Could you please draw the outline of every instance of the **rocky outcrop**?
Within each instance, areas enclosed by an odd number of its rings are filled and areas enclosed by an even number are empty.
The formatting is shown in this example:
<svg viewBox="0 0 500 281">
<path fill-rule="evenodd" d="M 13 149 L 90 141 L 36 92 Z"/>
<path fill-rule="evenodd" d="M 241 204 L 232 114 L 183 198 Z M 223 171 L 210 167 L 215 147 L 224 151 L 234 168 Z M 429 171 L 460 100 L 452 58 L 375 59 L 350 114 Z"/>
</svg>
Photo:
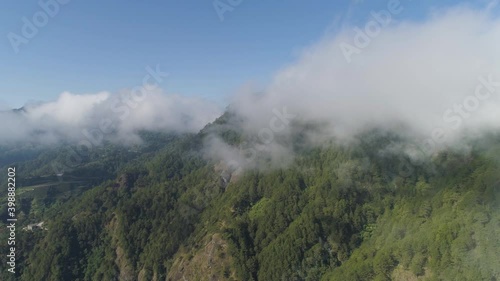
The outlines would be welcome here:
<svg viewBox="0 0 500 281">
<path fill-rule="evenodd" d="M 189 252 L 179 253 L 172 266 L 167 278 L 168 281 L 181 280 L 192 281 L 197 280 L 201 281 L 224 280 L 236 280 L 235 273 L 233 270 L 232 259 L 228 253 L 228 247 L 227 243 L 220 234 L 217 233 L 210 236 L 205 237 L 204 247 L 197 250 L 193 250 Z"/>
</svg>

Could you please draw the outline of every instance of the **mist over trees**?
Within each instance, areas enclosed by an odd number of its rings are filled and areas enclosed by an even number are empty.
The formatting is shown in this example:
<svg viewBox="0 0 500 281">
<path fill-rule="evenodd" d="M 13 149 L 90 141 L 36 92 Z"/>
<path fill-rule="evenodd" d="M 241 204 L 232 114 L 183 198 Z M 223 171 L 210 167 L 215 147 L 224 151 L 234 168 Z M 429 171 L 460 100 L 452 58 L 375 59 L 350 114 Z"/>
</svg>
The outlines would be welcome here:
<svg viewBox="0 0 500 281">
<path fill-rule="evenodd" d="M 498 240 L 499 136 L 474 140 L 468 152 L 450 149 L 417 163 L 404 154 L 387 153 L 387 148 L 403 144 L 408 140 L 383 131 L 371 131 L 359 136 L 358 141 L 349 145 L 333 142 L 328 146 L 298 148 L 293 162 L 282 168 L 272 168 L 272 163 L 268 158 L 269 169 L 247 169 L 237 175 L 221 161 L 213 161 L 204 157 L 204 139 L 209 131 L 218 133 L 236 146 L 245 140 L 236 131 L 225 130 L 227 119 L 221 119 L 197 134 L 179 135 L 144 134 L 147 141 L 132 154 L 126 147 L 122 158 L 91 158 L 61 182 L 50 183 L 51 188 L 36 186 L 36 182 L 26 183 L 20 190 L 22 216 L 21 225 L 44 220 L 47 230 L 19 231 L 19 265 L 15 280 L 178 280 L 183 278 L 205 280 L 402 280 L 409 278 L 432 280 L 491 280 L 500 276 L 498 269 Z M 73 177 L 95 165 L 115 167 L 94 182 L 80 182 Z M 18 162 L 18 167 L 28 167 L 44 159 L 43 153 L 32 160 Z M 111 155 L 119 155 L 120 146 L 110 145 Z M 4 280 L 14 280 L 12 275 L 3 274 Z M 32 182 L 41 178 L 32 174 Z M 77 191 L 75 186 L 88 186 Z"/>
</svg>

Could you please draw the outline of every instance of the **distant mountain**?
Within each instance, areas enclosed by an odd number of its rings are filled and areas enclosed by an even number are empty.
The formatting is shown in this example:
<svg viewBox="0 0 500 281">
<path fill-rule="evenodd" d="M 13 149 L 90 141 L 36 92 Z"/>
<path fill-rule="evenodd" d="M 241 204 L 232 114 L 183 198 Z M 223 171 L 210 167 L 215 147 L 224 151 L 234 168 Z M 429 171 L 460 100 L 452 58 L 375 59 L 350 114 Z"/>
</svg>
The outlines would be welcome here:
<svg viewBox="0 0 500 281">
<path fill-rule="evenodd" d="M 24 106 L 23 107 L 15 109 L 0 110 L 0 113 L 22 113 L 26 112 L 26 110 Z"/>
<path fill-rule="evenodd" d="M 11 110 L 14 112 L 19 113 L 23 112 L 22 113 L 26 112 L 26 111 L 25 107 L 21 107 L 21 108 Z"/>
</svg>

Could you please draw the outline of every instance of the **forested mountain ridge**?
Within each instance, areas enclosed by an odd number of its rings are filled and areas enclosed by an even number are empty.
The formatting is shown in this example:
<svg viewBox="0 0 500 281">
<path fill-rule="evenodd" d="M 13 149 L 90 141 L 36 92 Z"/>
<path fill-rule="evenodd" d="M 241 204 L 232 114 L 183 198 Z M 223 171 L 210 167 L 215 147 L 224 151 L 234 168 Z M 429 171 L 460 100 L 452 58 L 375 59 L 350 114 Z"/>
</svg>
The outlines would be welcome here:
<svg viewBox="0 0 500 281">
<path fill-rule="evenodd" d="M 18 231 L 18 271 L 15 277 L 2 268 L 2 280 L 343 280 L 500 280 L 500 214 L 498 202 L 500 183 L 500 138 L 494 134 L 470 141 L 468 150 L 446 149 L 429 158 L 415 160 L 403 153 L 387 153 L 387 148 L 405 144 L 408 140 L 393 132 L 371 131 L 357 137 L 357 141 L 348 144 L 331 141 L 320 146 L 295 145 L 293 162 L 277 167 L 263 159 L 260 169 L 242 169 L 236 177 L 234 167 L 206 157 L 204 144 L 207 138 L 215 135 L 237 149 L 247 138 L 232 121 L 233 116 L 226 114 L 197 134 L 170 136 L 151 134 L 145 145 L 132 150 L 109 144 L 110 155 L 123 155 L 115 158 L 102 158 L 102 150 L 98 150 L 71 172 L 70 177 L 84 172 L 107 171 L 95 182 L 88 183 L 79 191 L 58 197 L 60 185 L 52 184 L 54 189 L 41 194 L 26 191 L 26 195 L 20 194 L 21 208 L 25 217 L 20 219 L 19 224 L 45 221 L 47 230 Z M 15 163 L 19 170 L 42 165 L 54 157 L 41 153 L 28 160 L 21 158 Z M 303 144 L 300 132 L 312 129 L 308 127 L 291 136 L 290 143 Z M 47 170 L 40 168 L 31 177 L 42 177 Z M 70 181 L 65 188 L 73 191 L 75 184 Z"/>
</svg>

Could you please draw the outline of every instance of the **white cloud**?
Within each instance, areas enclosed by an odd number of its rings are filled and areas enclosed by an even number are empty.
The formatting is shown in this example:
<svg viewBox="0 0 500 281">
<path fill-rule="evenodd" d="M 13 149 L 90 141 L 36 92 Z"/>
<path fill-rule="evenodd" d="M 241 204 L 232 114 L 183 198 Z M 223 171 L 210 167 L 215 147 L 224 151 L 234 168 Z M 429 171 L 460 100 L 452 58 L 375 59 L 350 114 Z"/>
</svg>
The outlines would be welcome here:
<svg viewBox="0 0 500 281">
<path fill-rule="evenodd" d="M 257 95 L 250 89 L 245 89 L 233 98 L 232 109 L 241 119 L 246 136 L 257 138 L 265 129 L 268 133 L 276 111 L 286 107 L 289 114 L 298 116 L 295 121 L 304 124 L 321 124 L 320 129 L 308 130 L 305 143 L 318 145 L 334 138 L 343 141 L 349 141 L 367 129 L 397 130 L 402 134 L 408 134 L 417 146 L 397 148 L 400 152 L 407 151 L 413 159 L 417 150 L 426 155 L 432 154 L 446 144 L 461 148 L 467 146 L 458 141 L 462 137 L 476 136 L 481 133 L 500 129 L 500 51 L 500 21 L 489 14 L 490 10 L 475 10 L 460 6 L 450 9 L 433 11 L 429 18 L 419 22 L 399 21 L 387 26 L 364 48 L 348 62 L 339 46 L 344 42 L 351 42 L 356 34 L 351 27 L 347 26 L 333 37 L 324 39 L 307 49 L 297 61 L 278 72 L 269 86 Z M 252 147 L 258 154 L 270 158 L 272 163 L 282 163 L 293 154 L 295 144 L 290 142 L 290 136 L 298 133 L 292 125 L 275 133 L 269 144 L 256 144 Z M 256 166 L 259 159 L 241 159 L 248 149 L 225 149 L 219 140 L 208 145 L 212 159 L 238 162 L 242 168 Z M 483 80 L 493 80 L 494 87 L 485 87 Z M 483 98 L 490 92 L 490 97 L 480 99 L 476 97 L 478 87 Z"/>
<path fill-rule="evenodd" d="M 36 122 L 40 120 L 46 120 L 50 122 L 58 123 L 76 126 L 84 124 L 89 117 L 90 119 L 93 110 L 96 106 L 108 100 L 111 95 L 110 93 L 104 92 L 87 95 L 77 95 L 67 92 L 63 92 L 56 101 L 44 103 L 36 105 L 29 105 L 25 107 L 27 113 L 26 116 L 31 122 Z"/>
<path fill-rule="evenodd" d="M 0 113 L 3 122 L 0 125 L 0 130 L 6 133 L 0 136 L 0 143 L 16 143 L 23 142 L 48 143 L 66 140 L 77 142 L 88 138 L 85 133 L 100 137 L 90 138 L 99 140 L 104 137 L 124 143 L 138 139 L 136 133 L 140 130 L 146 130 L 176 132 L 196 132 L 221 114 L 220 108 L 215 104 L 205 100 L 172 94 L 165 94 L 159 89 L 155 88 L 146 90 L 142 96 L 134 95 L 127 90 L 114 94 L 106 92 L 82 95 L 63 92 L 56 101 L 27 105 L 21 112 L 5 111 Z"/>
<path fill-rule="evenodd" d="M 423 22 L 400 22 L 386 27 L 359 55 L 353 56 L 351 63 L 347 63 L 338 45 L 352 39 L 354 34 L 348 26 L 333 38 L 326 38 L 306 51 L 296 63 L 280 71 L 266 91 L 257 98 L 245 93 L 236 97 L 234 103 L 235 110 L 249 120 L 247 126 L 256 131 L 269 122 L 273 108 L 288 107 L 290 112 L 308 120 L 326 121 L 330 124 L 331 132 L 338 136 L 355 134 L 368 125 L 387 127 L 396 123 L 404 123 L 423 136 L 431 135 L 435 128 L 442 127 L 450 136 L 458 133 L 450 124 L 442 119 L 446 110 L 464 102 L 465 97 L 473 95 L 481 77 L 491 76 L 494 81 L 500 81 L 500 20 L 492 18 L 487 12 L 460 7 L 435 13 Z M 486 125 L 498 128 L 500 115 L 500 86 L 497 91 L 465 119 L 462 127 Z"/>
</svg>

